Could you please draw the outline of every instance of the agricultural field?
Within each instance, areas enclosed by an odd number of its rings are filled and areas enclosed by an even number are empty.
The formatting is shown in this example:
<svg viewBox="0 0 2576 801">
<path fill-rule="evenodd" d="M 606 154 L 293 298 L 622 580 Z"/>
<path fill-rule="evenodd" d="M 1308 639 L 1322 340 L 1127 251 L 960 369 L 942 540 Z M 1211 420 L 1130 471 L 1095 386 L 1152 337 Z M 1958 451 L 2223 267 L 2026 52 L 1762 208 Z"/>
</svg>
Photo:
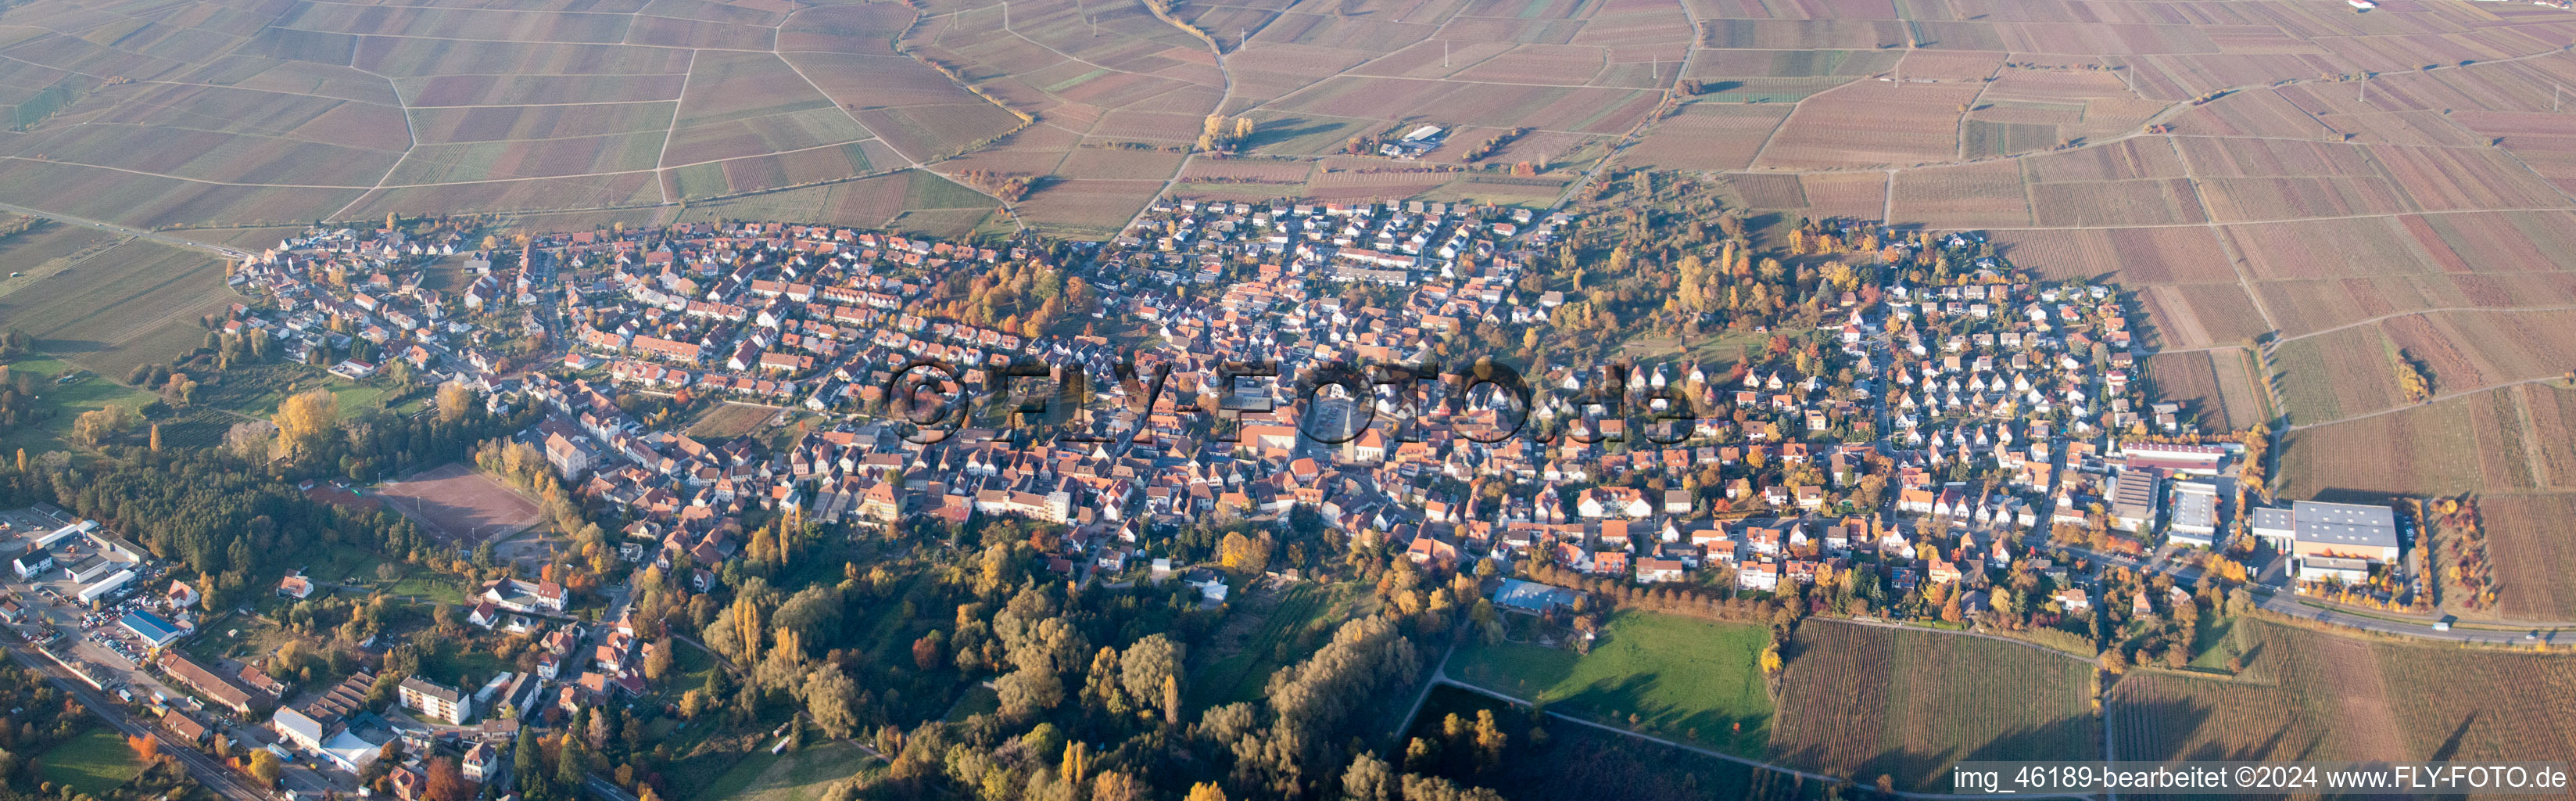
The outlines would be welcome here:
<svg viewBox="0 0 2576 801">
<path fill-rule="evenodd" d="M 2092 760 L 2102 758 L 2100 728 L 2091 711 L 2091 664 L 2025 644 L 1942 633 L 1881 628 L 1838 622 L 1814 621 L 1799 628 L 1785 672 L 1770 746 L 1774 761 L 1833 774 L 1868 778 L 1888 774 L 1899 788 L 1946 789 L 1948 764 L 1961 760 Z"/>
<path fill-rule="evenodd" d="M 2563 523 L 2576 513 L 2576 493 L 2552 492 L 2543 493 L 2483 495 L 2479 500 L 2482 527 L 2486 534 L 2490 558 L 2496 572 L 2498 611 L 2509 619 L 2565 620 L 2576 615 L 2576 578 L 2562 567 L 2576 562 L 2576 538 L 2569 537 Z"/>
<path fill-rule="evenodd" d="M 1462 645 L 1447 665 L 1452 678 L 1624 728 L 1632 715 L 1638 731 L 1757 759 L 1769 750 L 1774 711 L 1756 662 L 1770 635 L 1762 626 L 1714 623 L 1684 617 L 1623 611 L 1614 616 L 1589 654 L 1578 655 L 1569 649 L 1514 642 Z"/>
<path fill-rule="evenodd" d="M 1898 223 L 2058 230 L 2494 210 L 2567 211 L 2576 177 L 2576 129 L 2555 118 L 2551 88 L 2576 74 L 2576 57 L 2546 51 L 2576 31 L 2565 15 L 2517 6 L 2410 6 L 2357 26 L 2343 8 L 2270 0 L 2223 18 L 2130 8 L 2032 9 L 1985 2 L 1933 9 L 1895 3 L 1535 2 L 1188 3 L 1166 20 L 1145 9 L 1052 0 L 788 7 L 660 3 L 555 9 L 293 2 L 256 11 L 174 17 L 124 5 L 35 0 L 0 13 L 12 31 L 0 98 L 18 132 L 0 138 L 0 181 L 48 188 L 34 200 L 49 211 L 139 226 L 240 225 L 411 212 L 605 213 L 662 222 L 712 202 L 789 194 L 915 167 L 1048 179 L 1000 224 L 1101 234 L 1172 186 L 1209 196 L 1259 194 L 1189 179 L 1202 120 L 1212 114 L 1254 122 L 1244 151 L 1311 162 L 1364 138 L 1431 124 L 1454 129 L 1431 163 L 1463 163 L 1475 142 L 1523 130 L 1487 162 L 1534 162 L 1563 177 L 1623 142 L 1625 164 L 1700 171 L 1775 170 L 1805 185 L 1762 209 L 1872 219 L 1895 211 Z M 2192 175 L 2040 176 L 2042 160 L 2182 146 L 2193 150 Z M 1479 190 L 1424 181 L 1334 182 L 1308 178 L 1317 198 L 1476 197 Z M 862 224 L 908 215 L 963 231 L 996 224 L 984 215 L 826 204 L 827 222 Z M 1158 162 L 1083 160 L 1083 152 L 1129 145 L 1173 149 Z M 2374 254 L 2400 270 L 2444 264 L 2443 251 Z M 2022 161 L 2034 165 L 2019 192 L 2007 172 Z M 2300 147 L 2338 153 L 2323 160 L 2290 157 Z M 1871 167 L 1899 173 L 1868 187 Z M 2509 257 L 2468 252 L 2470 266 Z"/>
<path fill-rule="evenodd" d="M 2321 493 L 2358 494 L 2365 497 L 2401 494 L 2453 494 L 2480 489 L 2484 481 L 2476 469 L 2481 447 L 2497 435 L 2470 429 L 2469 399 L 2444 400 L 2376 416 L 2293 430 L 2285 438 L 2278 479 L 2272 489 L 2286 497 L 2312 498 Z"/>
<path fill-rule="evenodd" d="M 291 3 L 254 12 L 169 19 L 135 10 L 21 3 L 0 15 L 0 27 L 37 32 L 10 39 L 12 68 L 0 78 L 0 105 L 12 106 L 18 132 L 0 138 L 0 180 L 53 190 L 25 200 L 62 214 L 137 226 L 236 225 L 427 212 L 529 212 L 647 208 L 672 217 L 683 201 L 779 191 L 899 170 L 948 158 L 1026 124 L 1010 111 L 895 45 L 917 14 L 902 6 L 789 10 L 720 5 L 674 11 L 629 7 L 567 11 Z M 161 36 L 131 35 L 146 22 Z"/>
<path fill-rule="evenodd" d="M 1773 106 L 1700 103 L 1686 106 L 1681 114 L 1660 123 L 1629 152 L 1627 164 L 1685 171 L 1727 171 L 1748 168 L 1755 154 L 1787 115 L 1788 106 Z"/>
<path fill-rule="evenodd" d="M 2366 414 L 2394 409 L 2402 404 L 2394 368 L 2394 348 L 2376 327 L 2361 326 L 2285 341 L 2275 349 L 2275 362 L 2288 372 L 2283 378 L 2285 411 L 2295 425 L 2321 424 Z M 2433 386 L 2438 393 L 2445 388 L 2438 376 Z"/>
<path fill-rule="evenodd" d="M 2366 641 L 2240 618 L 2233 637 L 2244 641 L 2245 671 L 2234 676 L 2204 677 L 2153 670 L 2130 673 L 2113 686 L 2106 709 L 2122 759 L 2307 760 L 2507 759 L 2511 754 L 2560 752 L 2576 744 L 2576 730 L 2568 727 L 2565 687 L 2576 678 L 2576 660 L 2565 656 L 2450 648 Z M 2450 689 L 2428 693 L 2429 685 Z"/>
<path fill-rule="evenodd" d="M 0 285 L 0 322 L 36 337 L 38 349 L 121 379 L 134 365 L 167 361 L 200 345 L 204 335 L 196 320 L 243 298 L 226 286 L 223 262 L 204 254 L 141 240 L 130 240 L 103 247 L 97 238 L 77 234 L 68 226 L 54 226 L 26 235 L 39 238 L 21 243 L 0 243 L 0 258 L 12 258 L 2 266 L 29 274 Z M 35 262 L 23 265 L 13 257 L 23 251 Z M 65 250 L 79 241 L 79 250 Z"/>
<path fill-rule="evenodd" d="M 751 404 L 723 402 L 705 411 L 687 429 L 688 436 L 715 442 L 722 442 L 754 433 L 766 422 L 776 416 L 779 410 L 774 407 Z"/>
<path fill-rule="evenodd" d="M 2203 428 L 2224 431 L 2245 429 L 2266 420 L 2265 405 L 2249 353 L 2240 349 L 2226 349 L 2158 354 L 2147 359 L 2147 375 L 2155 384 L 2155 396 L 2183 404 L 2186 413 L 2197 417 Z"/>
</svg>

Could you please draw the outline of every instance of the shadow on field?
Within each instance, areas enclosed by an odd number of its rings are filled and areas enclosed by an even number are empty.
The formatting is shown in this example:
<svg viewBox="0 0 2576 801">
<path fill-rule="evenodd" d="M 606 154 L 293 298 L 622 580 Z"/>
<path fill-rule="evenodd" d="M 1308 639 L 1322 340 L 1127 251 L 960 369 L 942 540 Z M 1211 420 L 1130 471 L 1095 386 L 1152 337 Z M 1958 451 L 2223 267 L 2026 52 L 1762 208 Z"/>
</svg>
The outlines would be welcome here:
<svg viewBox="0 0 2576 801">
<path fill-rule="evenodd" d="M 1627 717 L 1602 721 L 1655 735 L 1688 740 L 1740 754 L 1756 756 L 1763 752 L 1764 741 L 1750 736 L 1767 730 L 1773 716 L 1766 714 L 1727 716 L 1714 710 L 1698 709 L 1648 701 L 1648 694 L 1661 679 L 1660 673 L 1631 675 L 1618 682 L 1599 682 L 1550 703 L 1581 709 L 1608 710 L 1629 710 L 1633 725 Z"/>
<path fill-rule="evenodd" d="M 2205 761 L 2295 761 L 2321 759 L 2316 741 L 2299 744 L 2295 751 L 2283 752 L 2284 741 L 2291 736 L 2291 725 L 2285 722 L 2258 741 L 2232 748 L 2220 740 L 2234 740 L 2229 731 L 2209 732 L 2210 740 L 2183 751 L 2179 745 L 2196 737 L 2210 717 L 2211 706 L 2182 699 L 2162 699 L 2145 702 L 2119 702 L 2115 719 L 2146 720 L 2148 729 L 2159 734 L 2160 743 L 2139 742 L 2136 727 L 2119 728 L 2119 761 L 2138 762 Z M 2238 796 L 2223 797 L 2251 798 L 2260 796 Z M 2223 796 L 2180 796 L 2190 798 Z"/>
<path fill-rule="evenodd" d="M 1899 747 L 1883 750 L 1855 764 L 1845 761 L 1851 756 L 1812 746 L 1774 752 L 1775 763 L 1849 776 L 1856 785 L 1872 786 L 1880 775 L 1888 776 L 1896 788 L 1926 791 L 1952 790 L 1951 767 L 1961 761 L 2090 761 L 2097 758 L 2100 736 L 2096 721 L 2088 716 L 2072 716 L 2037 726 L 2015 729 L 1962 752 L 1958 747 L 1932 748 Z M 1915 728 L 1907 721 L 1891 720 L 1886 725 L 1898 731 Z"/>
<path fill-rule="evenodd" d="M 2393 505 L 2398 499 L 2406 497 L 2399 494 L 2381 491 L 2329 487 L 2319 490 L 2312 499 L 2320 502 L 2371 505 Z"/>
<path fill-rule="evenodd" d="M 79 339 L 41 339 L 36 344 L 37 350 L 60 357 L 66 357 L 110 350 L 114 348 L 114 344 L 95 340 Z"/>
<path fill-rule="evenodd" d="M 1293 140 L 1306 136 L 1332 131 L 1343 126 L 1333 123 L 1322 123 L 1306 124 L 1299 127 L 1269 128 L 1257 129 L 1254 138 L 1245 144 L 1246 149 L 1250 149 Z M 1290 117 L 1274 123 L 1296 126 L 1307 121 Z"/>
</svg>

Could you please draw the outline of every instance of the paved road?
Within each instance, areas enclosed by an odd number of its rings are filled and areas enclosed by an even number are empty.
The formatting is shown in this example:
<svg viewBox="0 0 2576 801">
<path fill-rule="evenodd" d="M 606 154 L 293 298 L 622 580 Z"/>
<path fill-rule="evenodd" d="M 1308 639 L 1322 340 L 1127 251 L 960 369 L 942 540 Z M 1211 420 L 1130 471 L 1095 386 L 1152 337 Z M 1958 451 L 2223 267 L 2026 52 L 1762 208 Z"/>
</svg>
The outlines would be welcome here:
<svg viewBox="0 0 2576 801">
<path fill-rule="evenodd" d="M 2325 602 L 2298 595 L 2286 586 L 2285 578 L 2247 585 L 2255 597 L 2257 607 L 2291 617 L 2388 635 L 2438 641 L 2498 645 L 2556 644 L 2576 637 L 2565 623 L 2534 623 L 2531 628 L 2502 629 L 2455 626 L 2446 631 L 2436 629 L 2437 620 L 2387 612 L 2363 612 L 2310 605 Z M 2098 565 L 2117 565 L 2144 572 L 2161 572 L 2180 579 L 2198 579 L 2203 571 L 2164 559 L 2162 551 L 2143 560 L 2126 555 L 2108 554 L 2081 547 L 2050 544 L 2044 534 L 2029 534 L 2023 539 L 2030 547 L 2061 550 Z M 2476 625 L 2511 625 L 2506 622 Z M 2278 572 L 2266 569 L 2266 575 Z"/>
<path fill-rule="evenodd" d="M 11 657 L 27 668 L 43 674 L 118 731 L 129 736 L 151 736 L 161 742 L 160 753 L 178 759 L 199 782 L 220 795 L 239 801 L 269 801 L 274 797 L 255 786 L 250 780 L 195 749 L 193 744 L 180 742 L 158 727 L 135 720 L 88 683 L 48 656 L 31 653 L 29 648 L 13 644 L 6 647 Z"/>
<path fill-rule="evenodd" d="M 67 224 L 91 228 L 121 235 L 134 237 L 185 249 L 202 251 L 233 259 L 246 259 L 255 254 L 237 249 L 104 222 L 68 216 L 58 212 L 38 210 L 0 202 L 0 210 L 27 216 L 44 218 Z"/>
<path fill-rule="evenodd" d="M 636 797 L 624 791 L 597 774 L 585 774 L 584 789 L 606 801 L 640 801 Z"/>
</svg>

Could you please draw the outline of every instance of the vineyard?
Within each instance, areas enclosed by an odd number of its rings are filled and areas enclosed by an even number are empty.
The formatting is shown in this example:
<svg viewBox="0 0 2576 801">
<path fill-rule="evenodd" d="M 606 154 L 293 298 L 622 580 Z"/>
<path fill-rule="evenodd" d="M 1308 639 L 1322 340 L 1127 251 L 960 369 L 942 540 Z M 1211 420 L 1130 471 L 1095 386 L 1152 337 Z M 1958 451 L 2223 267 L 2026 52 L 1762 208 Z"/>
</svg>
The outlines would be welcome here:
<svg viewBox="0 0 2576 801">
<path fill-rule="evenodd" d="M 2085 662 L 2024 645 L 1990 639 L 1814 620 L 1799 628 L 1781 684 L 1778 718 L 1773 725 L 1772 750 L 1776 762 L 1870 781 L 1883 774 L 1898 786 L 1928 789 L 1947 786 L 1943 777 L 1951 763 L 1963 760 L 2089 760 L 2101 758 L 2101 733 L 2090 709 L 2091 667 Z"/>
<path fill-rule="evenodd" d="M 2518 754 L 2565 753 L 2576 744 L 2576 694 L 2576 657 L 2370 642 L 2241 618 L 2235 628 L 2245 644 L 2243 670 L 2230 678 L 2155 671 L 2125 675 L 2109 695 L 2107 714 L 2120 760 L 2223 760 L 2506 759 Z"/>
</svg>

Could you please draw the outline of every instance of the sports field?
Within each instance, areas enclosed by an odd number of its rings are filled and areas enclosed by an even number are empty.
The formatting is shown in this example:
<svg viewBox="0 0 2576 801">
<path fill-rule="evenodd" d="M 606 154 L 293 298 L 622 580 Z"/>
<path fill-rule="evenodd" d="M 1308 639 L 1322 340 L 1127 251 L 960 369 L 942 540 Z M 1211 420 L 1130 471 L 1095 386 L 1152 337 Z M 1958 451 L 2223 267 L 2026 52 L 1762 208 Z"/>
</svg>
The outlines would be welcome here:
<svg viewBox="0 0 2576 801">
<path fill-rule="evenodd" d="M 383 485 L 376 492 L 385 502 L 444 540 L 471 544 L 512 534 L 541 522 L 542 514 L 536 502 L 464 464 L 450 464 Z"/>
</svg>

